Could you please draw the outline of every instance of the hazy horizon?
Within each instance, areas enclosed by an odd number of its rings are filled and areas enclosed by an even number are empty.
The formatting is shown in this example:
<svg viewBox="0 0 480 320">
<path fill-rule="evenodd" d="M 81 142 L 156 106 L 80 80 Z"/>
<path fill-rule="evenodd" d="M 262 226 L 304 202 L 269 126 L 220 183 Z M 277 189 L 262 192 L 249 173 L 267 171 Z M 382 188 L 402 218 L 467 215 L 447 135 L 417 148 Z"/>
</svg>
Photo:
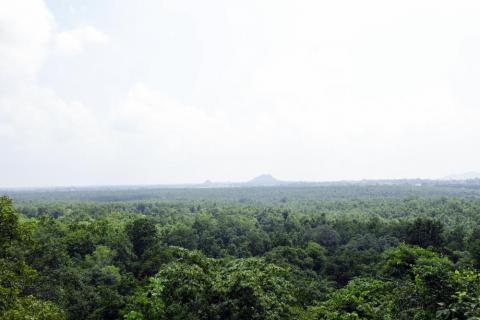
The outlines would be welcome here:
<svg viewBox="0 0 480 320">
<path fill-rule="evenodd" d="M 210 183 L 213 188 L 220 188 L 232 186 L 243 186 L 248 187 L 251 181 L 263 176 L 271 176 L 278 183 L 294 183 L 282 186 L 293 186 L 297 183 L 308 185 L 310 184 L 337 183 L 357 183 L 382 181 L 386 182 L 393 181 L 399 181 L 408 180 L 413 181 L 417 180 L 434 181 L 465 181 L 475 179 L 480 179 L 480 173 L 476 172 L 465 172 L 467 173 L 456 174 L 434 178 L 427 178 L 415 177 L 372 179 L 368 178 L 361 179 L 323 180 L 303 180 L 295 179 L 289 180 L 283 179 L 267 174 L 261 174 L 246 180 L 231 180 L 213 181 L 209 179 L 202 181 L 193 181 L 181 183 L 164 183 L 134 184 L 86 184 L 42 185 L 30 185 L 7 187 L 0 186 L 0 190 L 32 189 L 79 188 L 113 188 L 138 188 L 186 187 L 190 187 L 195 188 L 204 185 L 207 187 Z M 261 186 L 264 184 L 252 185 L 255 186 Z M 268 184 L 263 186 L 269 186 Z"/>
<path fill-rule="evenodd" d="M 166 1 L 88 0 L 77 2 L 54 0 L 0 0 L 0 167 L 0 188 L 22 187 L 178 184 L 248 180 L 265 172 L 286 181 L 325 181 L 416 178 L 433 179 L 480 170 L 479 128 L 480 96 L 477 92 L 480 84 L 480 3 L 476 1 L 322 1 L 199 1 L 188 0 Z"/>
</svg>

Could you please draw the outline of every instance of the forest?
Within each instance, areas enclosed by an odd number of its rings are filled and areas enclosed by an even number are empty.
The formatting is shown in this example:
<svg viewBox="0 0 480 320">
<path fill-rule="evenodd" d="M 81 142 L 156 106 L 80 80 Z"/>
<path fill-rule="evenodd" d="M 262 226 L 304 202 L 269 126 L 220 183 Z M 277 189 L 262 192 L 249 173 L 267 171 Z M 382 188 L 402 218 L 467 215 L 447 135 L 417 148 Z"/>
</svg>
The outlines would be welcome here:
<svg viewBox="0 0 480 320">
<path fill-rule="evenodd" d="M 341 186 L 178 189 L 26 190 L 1 191 L 5 194 L 0 199 L 0 319 L 120 319 L 131 320 L 164 319 L 291 319 L 303 320 L 324 319 L 480 319 L 480 198 L 478 185 L 345 185 Z"/>
</svg>

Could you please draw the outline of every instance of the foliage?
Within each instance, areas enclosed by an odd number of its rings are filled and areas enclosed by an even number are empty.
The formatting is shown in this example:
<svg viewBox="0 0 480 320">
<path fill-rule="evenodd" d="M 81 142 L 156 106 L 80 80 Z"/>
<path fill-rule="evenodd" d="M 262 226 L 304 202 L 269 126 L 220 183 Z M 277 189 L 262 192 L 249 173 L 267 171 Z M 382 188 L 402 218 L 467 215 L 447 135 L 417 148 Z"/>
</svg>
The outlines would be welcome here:
<svg viewBox="0 0 480 320">
<path fill-rule="evenodd" d="M 390 186 L 331 186 L 268 188 L 149 190 L 46 193 L 14 192 L 17 201 L 14 207 L 9 197 L 0 198 L 0 314 L 6 319 L 358 319 L 476 319 L 480 317 L 480 203 L 477 186 L 421 186 L 414 193 L 411 186 Z"/>
</svg>

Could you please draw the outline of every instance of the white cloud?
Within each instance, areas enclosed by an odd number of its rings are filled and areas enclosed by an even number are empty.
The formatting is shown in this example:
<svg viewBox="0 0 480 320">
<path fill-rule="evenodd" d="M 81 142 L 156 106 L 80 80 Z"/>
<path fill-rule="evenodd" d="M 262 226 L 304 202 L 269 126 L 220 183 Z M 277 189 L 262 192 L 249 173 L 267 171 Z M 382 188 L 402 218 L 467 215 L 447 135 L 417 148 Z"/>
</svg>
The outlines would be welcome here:
<svg viewBox="0 0 480 320">
<path fill-rule="evenodd" d="M 69 30 L 60 32 L 55 36 L 54 45 L 54 49 L 56 53 L 68 55 L 77 54 L 84 52 L 86 47 L 90 45 L 102 45 L 107 44 L 109 39 L 107 35 L 91 26 L 82 26 L 84 27 L 79 27 Z"/>
<path fill-rule="evenodd" d="M 52 89 L 39 85 L 37 79 L 39 73 L 51 51 L 52 39 L 57 37 L 55 22 L 43 1 L 36 0 L 6 1 L 0 0 L 0 23 L 0 145 L 2 152 L 0 163 L 2 169 L 2 185 L 64 184 L 66 171 L 88 174 L 92 166 L 91 152 L 105 151 L 108 144 L 97 115 L 89 108 L 77 101 L 68 101 L 62 98 Z M 101 43 L 107 41 L 103 34 L 90 27 L 74 30 L 72 38 L 77 37 L 82 46 L 87 42 Z M 66 33 L 59 33 L 65 37 Z"/>
<path fill-rule="evenodd" d="M 133 2 L 119 1 L 120 11 L 112 11 L 110 19 L 125 27 L 110 37 L 81 20 L 82 26 L 62 31 L 41 0 L 6 1 L 0 1 L 0 147 L 6 156 L 0 157 L 0 165 L 5 168 L 0 185 L 34 185 L 136 183 L 168 183 L 211 180 L 240 180 L 267 171 L 282 178 L 312 180 L 443 176 L 453 172 L 476 170 L 480 157 L 476 143 L 480 138 L 477 122 L 480 116 L 475 85 L 480 77 L 477 58 L 480 35 L 476 3 L 468 1 L 452 9 L 450 3 L 439 1 L 409 1 L 398 4 L 376 1 L 302 2 L 298 4 L 288 1 L 246 1 L 239 5 L 213 0 L 201 5 L 188 1 L 146 2 L 144 7 Z M 75 63 L 58 55 L 78 55 L 94 46 L 107 44 L 104 48 L 115 47 L 98 55 L 75 56 Z M 59 81 L 46 84 L 36 78 L 50 70 L 58 71 Z M 114 97 L 104 97 L 105 103 L 96 100 L 86 84 Z M 70 99 L 68 94 L 82 88 L 89 99 Z M 61 91 L 64 81 L 69 90 Z"/>
<path fill-rule="evenodd" d="M 34 80 L 48 53 L 48 46 L 51 39 L 53 24 L 53 19 L 48 10 L 42 1 L 34 0 L 11 1 L 5 0 L 0 0 L 0 46 L 0 92 L 6 92 L 20 85 L 25 81 L 30 82 Z"/>
</svg>

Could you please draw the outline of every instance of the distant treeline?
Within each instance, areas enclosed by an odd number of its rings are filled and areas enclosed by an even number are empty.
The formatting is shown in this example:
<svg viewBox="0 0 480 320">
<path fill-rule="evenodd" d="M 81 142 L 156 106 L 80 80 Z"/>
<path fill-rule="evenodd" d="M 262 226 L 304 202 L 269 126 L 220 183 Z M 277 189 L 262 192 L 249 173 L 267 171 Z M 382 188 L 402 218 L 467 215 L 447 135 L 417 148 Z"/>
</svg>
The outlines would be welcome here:
<svg viewBox="0 0 480 320">
<path fill-rule="evenodd" d="M 115 187 L 69 188 L 14 189 L 0 191 L 11 198 L 17 203 L 24 202 L 46 202 L 97 201 L 101 202 L 116 201 L 154 200 L 163 201 L 189 201 L 246 202 L 267 204 L 271 203 L 298 202 L 322 200 L 359 199 L 421 197 L 425 198 L 442 197 L 480 197 L 480 180 L 471 180 L 462 182 L 428 181 L 421 183 L 412 183 L 416 180 L 408 180 L 404 184 L 400 180 L 387 185 L 385 181 L 377 184 L 372 182 L 364 183 L 354 183 L 311 186 L 308 184 L 297 186 L 234 187 L 230 188 L 171 188 L 149 187 Z"/>
</svg>

